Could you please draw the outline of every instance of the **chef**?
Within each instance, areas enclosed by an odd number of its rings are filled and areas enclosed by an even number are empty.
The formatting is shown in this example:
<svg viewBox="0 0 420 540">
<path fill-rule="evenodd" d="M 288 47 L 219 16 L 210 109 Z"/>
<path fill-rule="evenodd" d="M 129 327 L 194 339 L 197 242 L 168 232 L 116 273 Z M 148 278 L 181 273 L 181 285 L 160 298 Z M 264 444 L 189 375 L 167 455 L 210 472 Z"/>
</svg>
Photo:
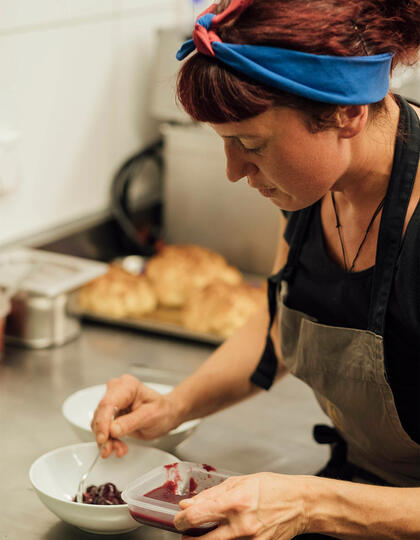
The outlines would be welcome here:
<svg viewBox="0 0 420 540">
<path fill-rule="evenodd" d="M 420 538 L 420 238 L 419 107 L 389 92 L 389 77 L 395 66 L 415 60 L 420 44 L 420 5 L 418 0 L 253 0 L 223 0 L 207 9 L 197 20 L 192 39 L 181 47 L 177 58 L 184 61 L 178 79 L 178 99 L 193 119 L 208 123 L 224 141 L 228 178 L 232 183 L 243 179 L 281 210 L 282 225 L 273 277 L 269 278 L 268 309 L 257 314 L 170 394 L 162 397 L 128 374 L 109 382 L 107 393 L 97 409 L 92 424 L 98 444 L 106 443 L 102 455 L 123 454 L 127 449 L 120 437 L 129 433 L 150 440 L 192 418 L 203 417 L 267 389 L 287 371 L 309 384 L 332 426 L 316 426 L 314 434 L 318 442 L 331 444 L 331 459 L 317 475 L 284 475 L 267 472 L 232 478 L 183 502 L 174 524 L 182 531 L 215 520 L 220 526 L 205 536 L 208 540 L 309 538 Z M 131 411 L 112 421 L 113 406 Z"/>
</svg>

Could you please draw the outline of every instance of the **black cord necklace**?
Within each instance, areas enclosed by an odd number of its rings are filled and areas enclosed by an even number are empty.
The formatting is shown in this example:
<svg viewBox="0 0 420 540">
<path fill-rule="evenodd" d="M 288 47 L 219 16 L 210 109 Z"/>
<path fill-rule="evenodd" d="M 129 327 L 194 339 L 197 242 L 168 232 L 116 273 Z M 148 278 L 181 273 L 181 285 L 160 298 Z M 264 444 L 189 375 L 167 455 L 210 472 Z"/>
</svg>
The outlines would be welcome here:
<svg viewBox="0 0 420 540">
<path fill-rule="evenodd" d="M 340 222 L 336 206 L 335 198 L 333 190 L 331 193 L 331 197 L 334 211 L 336 219 L 336 226 L 341 246 L 342 251 L 345 270 L 348 272 L 352 272 L 354 268 L 356 262 L 370 230 L 377 216 L 382 209 L 385 201 L 385 197 L 381 200 L 372 217 L 369 223 L 359 247 L 350 267 L 348 269 L 347 259 L 342 236 L 341 231 L 342 226 Z"/>
</svg>

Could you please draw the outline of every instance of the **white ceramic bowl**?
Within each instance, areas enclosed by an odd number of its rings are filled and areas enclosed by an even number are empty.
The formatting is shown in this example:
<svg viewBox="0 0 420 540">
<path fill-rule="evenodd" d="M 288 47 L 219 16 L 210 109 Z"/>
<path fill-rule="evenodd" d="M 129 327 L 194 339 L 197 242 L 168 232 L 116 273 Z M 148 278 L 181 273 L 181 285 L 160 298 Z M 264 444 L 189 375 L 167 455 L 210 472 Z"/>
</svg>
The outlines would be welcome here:
<svg viewBox="0 0 420 540">
<path fill-rule="evenodd" d="M 30 480 L 37 494 L 46 507 L 57 516 L 64 521 L 90 533 L 105 534 L 116 534 L 130 531 L 137 528 L 140 524 L 131 517 L 126 504 L 110 506 L 84 504 L 72 502 L 72 498 L 75 496 L 80 478 L 92 462 L 98 451 L 96 443 L 81 443 L 54 450 L 40 457 L 32 464 L 29 474 Z M 121 492 L 133 480 L 158 466 L 180 461 L 175 456 L 158 449 L 139 446 L 131 447 L 129 453 L 121 458 L 111 457 L 105 460 L 98 460 L 88 478 L 87 485 L 98 485 L 108 482 L 113 482 Z"/>
<path fill-rule="evenodd" d="M 86 388 L 76 392 L 68 397 L 64 402 L 62 406 L 62 413 L 82 441 L 89 442 L 95 440 L 90 426 L 94 412 L 99 402 L 104 395 L 106 390 L 106 385 L 102 384 Z M 201 421 L 200 419 L 188 421 L 183 423 L 175 429 L 171 431 L 166 435 L 151 441 L 144 441 L 140 439 L 132 437 L 127 438 L 131 447 L 133 442 L 143 446 L 152 446 L 167 451 L 173 451 L 175 447 L 191 435 Z M 174 388 L 169 385 L 148 382 L 144 384 L 164 395 L 168 393 Z"/>
</svg>

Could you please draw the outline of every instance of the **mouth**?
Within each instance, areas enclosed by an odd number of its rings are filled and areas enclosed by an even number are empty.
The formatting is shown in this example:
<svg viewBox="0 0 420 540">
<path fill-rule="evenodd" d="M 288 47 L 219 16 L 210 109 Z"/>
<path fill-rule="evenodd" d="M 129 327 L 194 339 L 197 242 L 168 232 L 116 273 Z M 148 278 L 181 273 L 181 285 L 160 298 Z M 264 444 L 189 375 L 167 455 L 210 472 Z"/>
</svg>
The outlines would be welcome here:
<svg viewBox="0 0 420 540">
<path fill-rule="evenodd" d="M 254 189 L 257 189 L 261 195 L 268 198 L 274 196 L 274 195 L 277 190 L 277 188 L 269 187 L 254 185 L 249 176 L 247 178 L 248 185 Z"/>
<path fill-rule="evenodd" d="M 262 188 L 257 188 L 260 194 L 265 197 L 270 197 L 274 196 L 275 192 L 276 192 L 276 188 L 272 188 L 260 187 Z"/>
</svg>

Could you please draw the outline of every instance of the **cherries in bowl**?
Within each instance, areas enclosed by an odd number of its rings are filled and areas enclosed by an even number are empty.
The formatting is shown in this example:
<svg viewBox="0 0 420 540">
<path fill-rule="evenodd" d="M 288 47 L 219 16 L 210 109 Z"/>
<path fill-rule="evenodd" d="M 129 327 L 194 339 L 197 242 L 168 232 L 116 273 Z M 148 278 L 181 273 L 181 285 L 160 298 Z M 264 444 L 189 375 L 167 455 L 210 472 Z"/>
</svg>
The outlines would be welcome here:
<svg viewBox="0 0 420 540">
<path fill-rule="evenodd" d="M 88 486 L 86 490 L 83 494 L 83 504 L 108 505 L 114 505 L 125 504 L 121 497 L 121 492 L 112 482 L 108 482 L 99 486 L 92 485 Z M 73 502 L 77 502 L 77 496 L 73 497 Z"/>
<path fill-rule="evenodd" d="M 95 442 L 76 444 L 56 449 L 41 456 L 32 465 L 29 472 L 30 480 L 35 491 L 42 503 L 59 518 L 66 522 L 90 533 L 107 534 L 120 534 L 137 528 L 140 524 L 130 515 L 127 504 L 86 504 L 73 502 L 73 498 L 77 491 L 77 487 L 81 476 L 92 462 L 99 450 Z M 122 490 L 135 478 L 159 466 L 179 461 L 176 457 L 159 449 L 132 445 L 126 455 L 120 459 L 114 456 L 98 460 L 88 479 L 88 486 L 99 486 L 109 483 L 114 484 L 118 490 Z"/>
</svg>

